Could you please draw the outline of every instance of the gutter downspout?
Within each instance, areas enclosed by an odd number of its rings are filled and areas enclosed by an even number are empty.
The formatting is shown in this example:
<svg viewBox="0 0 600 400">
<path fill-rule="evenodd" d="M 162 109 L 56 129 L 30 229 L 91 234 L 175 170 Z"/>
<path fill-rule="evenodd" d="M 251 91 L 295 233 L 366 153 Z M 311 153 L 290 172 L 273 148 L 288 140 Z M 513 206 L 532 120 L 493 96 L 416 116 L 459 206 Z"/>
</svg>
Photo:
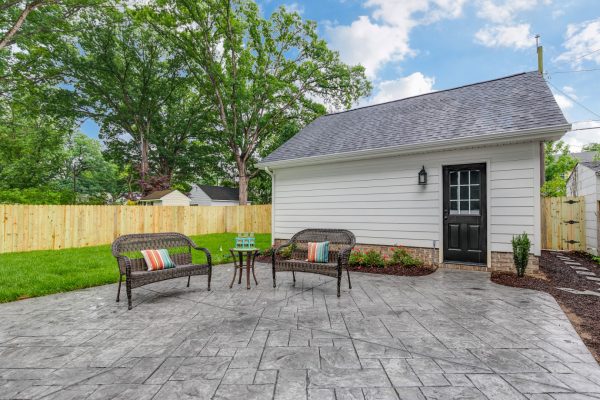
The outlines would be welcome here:
<svg viewBox="0 0 600 400">
<path fill-rule="evenodd" d="M 275 205 L 274 199 L 275 189 L 275 180 L 274 171 L 269 170 L 269 168 L 265 166 L 264 169 L 267 174 L 271 177 L 272 183 L 272 200 L 271 204 L 272 208 L 271 213 L 271 246 L 275 245 L 274 244 L 274 227 Z"/>
</svg>

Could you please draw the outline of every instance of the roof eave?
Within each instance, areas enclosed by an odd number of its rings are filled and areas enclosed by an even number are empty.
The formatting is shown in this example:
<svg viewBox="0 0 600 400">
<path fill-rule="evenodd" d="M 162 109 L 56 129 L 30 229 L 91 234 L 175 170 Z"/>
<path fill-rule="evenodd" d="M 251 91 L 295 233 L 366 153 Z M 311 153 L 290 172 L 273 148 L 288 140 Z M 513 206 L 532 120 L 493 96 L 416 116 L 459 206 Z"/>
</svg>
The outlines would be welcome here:
<svg viewBox="0 0 600 400">
<path fill-rule="evenodd" d="M 485 145 L 494 145 L 506 143 L 513 143 L 543 140 L 557 140 L 571 129 L 571 124 L 565 124 L 546 127 L 483 135 L 454 139 L 447 139 L 430 142 L 354 151 L 307 157 L 258 163 L 257 168 L 278 168 L 317 164 L 339 161 L 345 161 L 415 153 L 426 151 L 433 151 L 455 149 L 471 147 L 479 147 Z"/>
</svg>

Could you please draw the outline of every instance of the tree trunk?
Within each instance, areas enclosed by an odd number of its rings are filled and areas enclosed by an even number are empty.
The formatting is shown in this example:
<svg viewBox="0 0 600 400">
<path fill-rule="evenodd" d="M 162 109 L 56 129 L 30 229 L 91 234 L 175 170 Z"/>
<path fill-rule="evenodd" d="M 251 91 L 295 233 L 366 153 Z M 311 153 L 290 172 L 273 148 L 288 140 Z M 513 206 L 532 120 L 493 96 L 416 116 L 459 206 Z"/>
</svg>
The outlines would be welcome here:
<svg viewBox="0 0 600 400">
<path fill-rule="evenodd" d="M 247 173 L 246 166 L 246 160 L 242 157 L 236 154 L 236 164 L 238 169 L 239 185 L 239 205 L 247 205 L 248 193 L 248 183 L 250 178 Z"/>
<path fill-rule="evenodd" d="M 148 171 L 149 167 L 148 162 L 148 143 L 144 135 L 141 133 L 140 140 L 141 161 L 140 170 L 140 176 L 142 191 L 145 195 L 147 190 L 146 186 L 146 175 Z"/>
<path fill-rule="evenodd" d="M 239 205 L 247 205 L 248 195 L 248 186 L 249 178 L 244 171 L 243 176 L 241 172 L 239 178 Z"/>
</svg>

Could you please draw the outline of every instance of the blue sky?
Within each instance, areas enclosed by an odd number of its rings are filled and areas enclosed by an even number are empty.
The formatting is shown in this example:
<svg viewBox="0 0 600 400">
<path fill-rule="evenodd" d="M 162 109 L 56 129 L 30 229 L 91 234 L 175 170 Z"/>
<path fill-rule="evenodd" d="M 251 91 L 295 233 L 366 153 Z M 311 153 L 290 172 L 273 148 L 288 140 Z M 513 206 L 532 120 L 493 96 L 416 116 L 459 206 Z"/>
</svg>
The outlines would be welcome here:
<svg viewBox="0 0 600 400">
<path fill-rule="evenodd" d="M 575 131 L 566 135 L 565 139 L 575 151 L 588 142 L 600 142 L 600 0 L 304 0 L 258 0 L 265 16 L 281 5 L 299 12 L 304 18 L 317 21 L 320 33 L 347 63 L 364 65 L 375 89 L 370 98 L 361 100 L 359 105 L 371 104 L 537 69 L 534 34 L 540 34 L 544 50 L 545 72 L 557 99 L 569 121 L 575 123 L 575 128 L 599 128 Z M 98 127 L 89 120 L 81 128 L 91 136 L 96 136 Z"/>
</svg>

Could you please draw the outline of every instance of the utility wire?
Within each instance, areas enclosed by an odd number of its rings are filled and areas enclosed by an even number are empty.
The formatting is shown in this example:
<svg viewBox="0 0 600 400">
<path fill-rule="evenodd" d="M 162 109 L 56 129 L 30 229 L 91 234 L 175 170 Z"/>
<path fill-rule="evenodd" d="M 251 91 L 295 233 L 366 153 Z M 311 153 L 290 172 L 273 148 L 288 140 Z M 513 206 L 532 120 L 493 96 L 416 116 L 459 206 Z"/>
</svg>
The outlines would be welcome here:
<svg viewBox="0 0 600 400">
<path fill-rule="evenodd" d="M 570 62 L 572 62 L 572 63 L 582 59 L 586 57 L 595 53 L 600 52 L 600 48 L 597 49 L 592 51 L 591 52 L 578 57 Z"/>
<path fill-rule="evenodd" d="M 600 71 L 600 68 L 593 68 L 591 69 L 570 70 L 556 71 L 551 71 L 547 72 L 548 75 L 559 74 L 576 73 L 585 72 Z"/>
<path fill-rule="evenodd" d="M 560 89 L 555 85 L 548 80 L 545 81 L 550 85 L 557 91 L 566 97 L 573 102 L 586 110 L 597 117 L 600 118 L 600 114 L 597 113 L 573 98 L 573 97 L 569 95 Z"/>
</svg>

